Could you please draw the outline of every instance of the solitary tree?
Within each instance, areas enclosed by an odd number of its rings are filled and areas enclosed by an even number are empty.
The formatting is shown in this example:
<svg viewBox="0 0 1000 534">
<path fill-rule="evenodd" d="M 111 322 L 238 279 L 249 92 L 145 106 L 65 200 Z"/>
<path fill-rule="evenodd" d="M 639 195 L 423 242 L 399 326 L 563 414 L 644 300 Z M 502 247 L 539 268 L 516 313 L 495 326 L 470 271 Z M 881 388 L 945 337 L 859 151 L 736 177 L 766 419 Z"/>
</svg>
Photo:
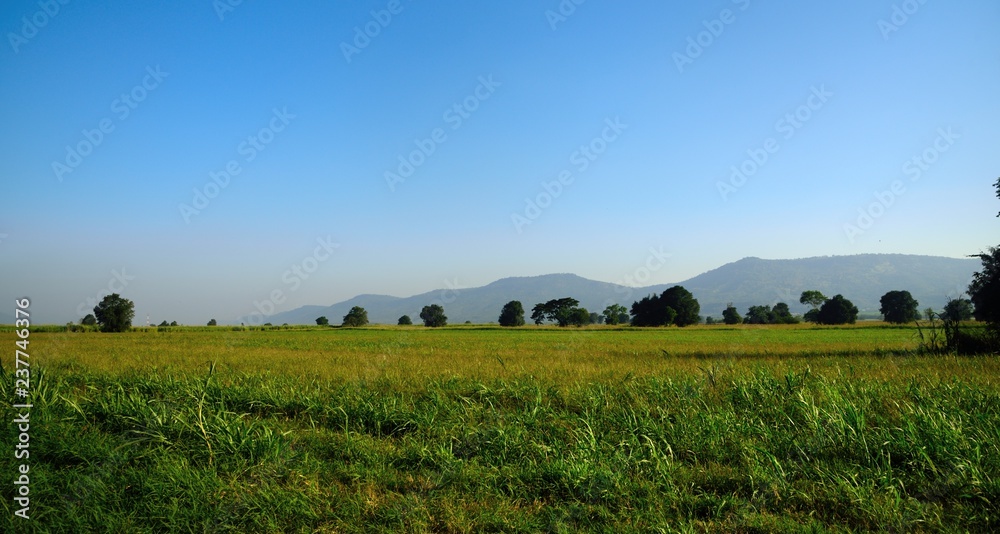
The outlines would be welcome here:
<svg viewBox="0 0 1000 534">
<path fill-rule="evenodd" d="M 402 315 L 398 320 L 398 325 L 412 325 L 412 321 L 410 317 L 407 315 Z"/>
<path fill-rule="evenodd" d="M 819 291 L 815 290 L 806 290 L 808 291 L 803 291 L 800 297 L 800 303 L 809 305 L 814 309 L 818 310 L 822 304 L 829 299 Z"/>
<path fill-rule="evenodd" d="M 723 322 L 728 325 L 733 325 L 738 324 L 742 322 L 742 318 L 732 303 L 728 303 L 726 309 L 722 313 L 723 318 Z"/>
<path fill-rule="evenodd" d="M 217 322 L 213 317 L 207 324 L 207 326 L 217 326 Z"/>
<path fill-rule="evenodd" d="M 909 292 L 904 290 L 894 290 L 888 292 L 881 297 L 880 302 L 880 312 L 884 317 L 885 321 L 896 324 L 901 324 L 916 320 L 920 318 L 919 305 Z"/>
<path fill-rule="evenodd" d="M 825 302 L 819 310 L 817 316 L 817 321 L 821 324 L 835 325 L 844 324 L 854 324 L 856 321 L 858 310 L 849 300 L 838 294 Z"/>
<path fill-rule="evenodd" d="M 541 324 L 546 320 L 553 321 L 557 323 L 559 327 L 564 327 L 570 324 L 575 324 L 576 318 L 573 316 L 578 313 L 578 307 L 579 302 L 575 299 L 567 297 L 568 298 L 553 299 L 544 303 L 538 303 L 533 307 L 531 318 L 537 326 Z"/>
<path fill-rule="evenodd" d="M 123 298 L 118 293 L 114 293 L 104 297 L 93 310 L 96 320 L 100 325 L 101 332 L 123 332 L 128 330 L 134 317 L 134 303 L 130 300 Z"/>
<path fill-rule="evenodd" d="M 624 321 L 620 320 L 624 314 L 627 319 L 627 308 L 619 304 L 614 304 L 607 306 L 603 313 L 605 324 L 612 325 L 617 325 Z"/>
<path fill-rule="evenodd" d="M 325 326 L 329 325 L 329 320 L 325 316 L 321 316 L 316 319 L 316 324 L 320 326 Z"/>
<path fill-rule="evenodd" d="M 93 314 L 88 314 L 80 320 L 82 325 L 91 326 L 98 324 L 96 318 Z"/>
<path fill-rule="evenodd" d="M 423 320 L 426 327 L 441 327 L 447 325 L 447 317 L 445 316 L 443 307 L 437 304 L 426 306 L 424 306 L 420 314 L 420 318 Z"/>
<path fill-rule="evenodd" d="M 367 312 L 363 307 L 357 306 L 353 306 L 343 318 L 342 322 L 342 326 L 351 327 L 360 327 L 368 324 L 368 319 Z"/>
<path fill-rule="evenodd" d="M 501 311 L 498 321 L 501 326 L 508 327 L 516 327 L 525 325 L 524 311 L 522 303 L 516 300 L 512 300 L 504 305 Z"/>
<path fill-rule="evenodd" d="M 942 314 L 942 318 L 948 320 L 957 322 L 971 320 L 973 316 L 972 302 L 968 299 L 958 298 L 956 299 L 950 299 L 945 306 Z"/>
<path fill-rule="evenodd" d="M 983 253 L 971 256 L 980 258 L 982 262 L 982 270 L 975 273 L 968 289 L 971 301 L 974 306 L 974 315 L 977 320 L 985 321 L 995 328 L 1000 328 L 1000 247 L 991 247 L 988 253 Z"/>
</svg>

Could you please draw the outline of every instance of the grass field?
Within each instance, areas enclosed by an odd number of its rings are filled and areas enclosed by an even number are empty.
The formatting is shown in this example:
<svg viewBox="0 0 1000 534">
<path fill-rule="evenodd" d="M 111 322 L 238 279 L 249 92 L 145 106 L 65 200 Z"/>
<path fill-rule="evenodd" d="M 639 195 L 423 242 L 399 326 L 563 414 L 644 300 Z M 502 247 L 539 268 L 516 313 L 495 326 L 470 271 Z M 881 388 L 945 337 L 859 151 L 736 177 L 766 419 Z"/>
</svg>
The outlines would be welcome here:
<svg viewBox="0 0 1000 534">
<path fill-rule="evenodd" d="M 662 329 L 453 327 L 438 329 L 388 327 L 249 331 L 201 328 L 140 331 L 121 334 L 39 332 L 31 334 L 31 521 L 14 516 L 15 485 L 3 483 L 0 531 L 229 532 L 751 532 L 796 531 L 990 532 L 1000 530 L 1000 365 L 996 357 L 919 356 L 915 328 L 868 324 L 850 327 L 779 326 L 699 327 Z M 3 418 L 15 419 L 12 349 L 3 352 Z M 0 465 L 3 480 L 16 478 L 15 425 L 7 422 Z M 9 349 L 17 338 L 8 330 L 0 338 Z"/>
</svg>

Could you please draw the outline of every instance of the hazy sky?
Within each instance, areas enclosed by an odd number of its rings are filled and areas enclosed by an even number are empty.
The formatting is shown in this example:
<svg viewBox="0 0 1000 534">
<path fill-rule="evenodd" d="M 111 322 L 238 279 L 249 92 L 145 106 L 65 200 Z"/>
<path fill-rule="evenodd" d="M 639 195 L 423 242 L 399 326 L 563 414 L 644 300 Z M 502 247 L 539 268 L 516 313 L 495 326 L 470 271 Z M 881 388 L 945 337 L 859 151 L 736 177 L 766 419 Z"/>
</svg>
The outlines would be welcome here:
<svg viewBox="0 0 1000 534">
<path fill-rule="evenodd" d="M 235 321 L 257 309 L 281 311 L 307 304 L 328 305 L 363 292 L 407 296 L 443 287 L 474 287 L 508 276 L 568 272 L 613 283 L 640 276 L 637 285 L 677 282 L 743 257 L 785 258 L 877 252 L 962 256 L 997 244 L 997 201 L 991 185 L 1000 173 L 1000 33 L 1000 4 L 992 0 L 847 0 L 842 2 L 498 1 L 265 2 L 256 0 L 109 2 L 9 0 L 0 7 L 0 92 L 4 137 L 0 147 L 0 295 L 12 314 L 14 297 L 30 296 L 36 319 L 53 324 L 78 319 L 110 288 L 136 301 L 136 324 L 172 320 L 192 324 Z"/>
</svg>

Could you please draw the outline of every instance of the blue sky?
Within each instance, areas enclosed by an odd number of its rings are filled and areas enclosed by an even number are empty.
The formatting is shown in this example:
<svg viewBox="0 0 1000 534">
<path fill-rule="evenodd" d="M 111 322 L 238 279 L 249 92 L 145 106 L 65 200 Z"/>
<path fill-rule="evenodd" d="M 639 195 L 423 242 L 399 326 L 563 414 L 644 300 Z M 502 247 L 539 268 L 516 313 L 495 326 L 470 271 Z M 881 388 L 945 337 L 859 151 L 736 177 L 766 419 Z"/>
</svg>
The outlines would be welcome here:
<svg viewBox="0 0 1000 534">
<path fill-rule="evenodd" d="M 961 256 L 996 245 L 998 204 L 991 185 L 1000 173 L 1000 110 L 995 97 L 1000 81 L 1000 5 L 990 0 L 798 2 L 717 1 L 693 3 L 640 1 L 444 2 L 358 2 L 164 1 L 109 5 L 15 0 L 0 7 L 0 102 L 4 119 L 0 158 L 4 202 L 0 217 L 0 297 L 30 296 L 37 319 L 53 323 L 76 320 L 111 288 L 136 301 L 136 323 L 176 320 L 182 323 L 231 322 L 257 311 L 282 311 L 306 304 L 328 305 L 364 292 L 405 296 L 445 287 L 474 287 L 508 276 L 569 272 L 607 282 L 622 282 L 650 264 L 656 267 L 641 285 L 676 282 L 746 256 L 788 258 L 877 252 Z"/>
</svg>

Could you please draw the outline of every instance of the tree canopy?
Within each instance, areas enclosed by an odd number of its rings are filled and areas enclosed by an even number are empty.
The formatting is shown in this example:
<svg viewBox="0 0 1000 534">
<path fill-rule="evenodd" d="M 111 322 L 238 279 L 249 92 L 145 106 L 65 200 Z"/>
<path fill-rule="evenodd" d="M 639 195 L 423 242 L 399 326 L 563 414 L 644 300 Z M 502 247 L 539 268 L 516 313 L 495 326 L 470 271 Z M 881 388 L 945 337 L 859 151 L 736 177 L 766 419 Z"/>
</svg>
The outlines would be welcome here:
<svg viewBox="0 0 1000 534">
<path fill-rule="evenodd" d="M 531 318 L 536 325 L 540 325 L 546 320 L 556 322 L 561 328 L 572 324 L 580 325 L 585 324 L 589 321 L 589 312 L 582 308 L 578 308 L 579 300 L 567 297 L 559 299 L 553 299 L 543 303 L 538 303 L 533 307 Z M 587 320 L 581 323 L 579 320 L 581 316 L 579 310 L 584 310 L 587 314 Z"/>
<path fill-rule="evenodd" d="M 323 316 L 321 316 L 316 319 L 316 324 L 320 326 L 325 326 L 329 325 L 329 321 L 327 317 Z"/>
<path fill-rule="evenodd" d="M 838 294 L 826 301 L 819 310 L 817 316 L 817 322 L 821 324 L 833 325 L 846 324 L 855 324 L 858 313 L 858 308 L 849 300 Z"/>
<path fill-rule="evenodd" d="M 896 324 L 902 324 L 920 319 L 919 304 L 908 291 L 902 290 L 894 290 L 888 292 L 881 297 L 880 302 L 880 312 L 884 317 L 885 321 Z"/>
<path fill-rule="evenodd" d="M 118 293 L 114 293 L 104 297 L 93 310 L 96 320 L 102 332 L 125 332 L 131 327 L 131 323 L 134 317 L 134 303 L 130 300 L 123 298 Z"/>
<path fill-rule="evenodd" d="M 407 315 L 402 315 L 398 320 L 397 324 L 400 325 L 411 325 L 413 324 L 411 318 Z"/>
<path fill-rule="evenodd" d="M 88 314 L 80 320 L 82 325 L 91 326 L 98 324 L 96 318 L 93 314 Z"/>
<path fill-rule="evenodd" d="M 729 302 L 726 309 L 722 312 L 723 322 L 728 325 L 733 325 L 742 323 L 742 318 L 733 304 Z"/>
<path fill-rule="evenodd" d="M 968 289 L 971 301 L 974 306 L 974 315 L 977 320 L 985 321 L 994 327 L 1000 328 L 1000 247 L 990 247 L 989 252 L 971 256 L 980 258 L 982 262 L 982 270 L 975 273 Z"/>
<path fill-rule="evenodd" d="M 829 299 L 819 291 L 815 290 L 806 290 L 808 291 L 803 291 L 800 297 L 800 304 L 808 304 L 814 309 L 818 310 L 822 304 Z"/>
<path fill-rule="evenodd" d="M 619 304 L 613 304 L 608 306 L 607 306 L 603 312 L 604 320 L 605 324 L 612 325 L 617 325 L 623 322 L 628 322 L 628 309 Z M 625 320 L 622 319 L 624 315 Z"/>
<path fill-rule="evenodd" d="M 505 304 L 501 311 L 498 321 L 501 326 L 508 327 L 517 327 L 525 325 L 524 311 L 522 303 L 516 300 L 512 300 Z"/>
<path fill-rule="evenodd" d="M 443 306 L 436 304 L 424 306 L 419 316 L 423 320 L 425 327 L 442 327 L 447 325 L 447 317 L 445 316 Z"/>
<path fill-rule="evenodd" d="M 369 324 L 367 312 L 363 307 L 357 306 L 353 306 L 343 318 L 342 322 L 342 326 L 351 327 L 359 327 Z"/>
</svg>

